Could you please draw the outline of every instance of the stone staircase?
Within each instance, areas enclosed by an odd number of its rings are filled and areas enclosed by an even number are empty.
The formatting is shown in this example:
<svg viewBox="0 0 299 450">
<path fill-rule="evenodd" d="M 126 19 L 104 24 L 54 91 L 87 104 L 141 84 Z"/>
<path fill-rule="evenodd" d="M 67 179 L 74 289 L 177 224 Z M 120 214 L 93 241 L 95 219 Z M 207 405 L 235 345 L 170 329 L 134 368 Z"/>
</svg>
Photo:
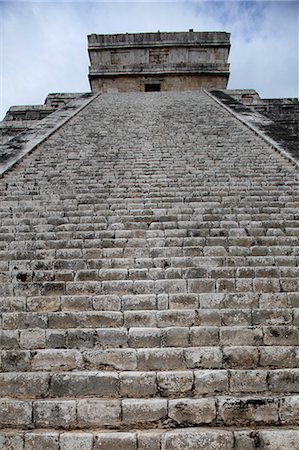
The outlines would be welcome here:
<svg viewBox="0 0 299 450">
<path fill-rule="evenodd" d="M 299 331 L 299 280 L 298 172 L 295 166 L 203 92 L 153 93 L 102 94 L 0 179 L 0 294 L 1 298 L 0 449 L 17 450 L 138 450 L 250 450 L 254 449 L 299 450 Z"/>
</svg>

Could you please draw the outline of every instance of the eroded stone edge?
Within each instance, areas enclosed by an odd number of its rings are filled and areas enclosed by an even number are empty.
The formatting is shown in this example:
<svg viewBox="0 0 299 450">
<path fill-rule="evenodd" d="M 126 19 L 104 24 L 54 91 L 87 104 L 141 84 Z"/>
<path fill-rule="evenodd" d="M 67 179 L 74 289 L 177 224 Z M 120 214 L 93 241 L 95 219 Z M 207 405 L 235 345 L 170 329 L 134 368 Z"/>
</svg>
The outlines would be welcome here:
<svg viewBox="0 0 299 450">
<path fill-rule="evenodd" d="M 65 124 L 78 114 L 94 100 L 101 95 L 101 91 L 96 93 L 97 94 L 87 93 L 88 97 L 86 98 L 83 96 L 70 101 L 67 105 L 49 115 L 44 119 L 33 125 L 24 135 L 24 140 L 20 134 L 17 137 L 20 144 L 20 149 L 14 152 L 12 144 L 15 139 L 15 137 L 8 141 L 2 148 L 7 148 L 12 147 L 11 157 L 9 153 L 2 163 L 0 163 L 0 178 L 26 156 L 29 154 L 58 130 Z"/>
<path fill-rule="evenodd" d="M 256 112 L 252 111 L 252 114 L 246 114 L 246 117 L 240 113 L 237 113 L 222 102 L 215 96 L 211 92 L 204 90 L 207 95 L 218 104 L 245 125 L 253 131 L 259 136 L 268 144 L 277 151 L 297 168 L 299 168 L 299 162 L 296 158 L 292 156 L 290 152 L 285 149 L 277 142 L 260 129 L 258 126 L 254 125 L 254 123 L 262 123 L 266 121 L 269 123 L 274 123 L 269 119 Z"/>
</svg>

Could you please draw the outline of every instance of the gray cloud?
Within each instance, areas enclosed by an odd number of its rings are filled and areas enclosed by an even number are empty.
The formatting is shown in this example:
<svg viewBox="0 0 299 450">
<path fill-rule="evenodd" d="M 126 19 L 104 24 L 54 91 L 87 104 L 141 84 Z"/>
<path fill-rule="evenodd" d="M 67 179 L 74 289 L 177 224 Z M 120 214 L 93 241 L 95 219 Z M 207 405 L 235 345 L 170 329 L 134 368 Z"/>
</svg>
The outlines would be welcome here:
<svg viewBox="0 0 299 450">
<path fill-rule="evenodd" d="M 12 104 L 31 104 L 42 103 L 49 92 L 76 92 L 89 91 L 88 72 L 87 33 L 111 33 L 157 31 L 184 31 L 192 28 L 197 31 L 227 31 L 232 33 L 232 45 L 230 57 L 231 69 L 229 88 L 254 88 L 264 97 L 298 97 L 298 1 L 228 1 L 224 2 L 212 1 L 181 1 L 147 2 L 143 1 L 95 2 L 86 2 L 70 0 L 65 2 L 0 2 L 1 38 L 1 118 Z"/>
</svg>

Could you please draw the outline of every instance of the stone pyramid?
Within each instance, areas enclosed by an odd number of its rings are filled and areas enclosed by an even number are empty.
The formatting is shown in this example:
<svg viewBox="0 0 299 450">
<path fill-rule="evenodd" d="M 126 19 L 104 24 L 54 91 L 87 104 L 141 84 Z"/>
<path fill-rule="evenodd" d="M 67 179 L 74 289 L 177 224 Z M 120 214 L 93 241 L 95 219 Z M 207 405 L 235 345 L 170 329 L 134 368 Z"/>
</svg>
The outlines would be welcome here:
<svg viewBox="0 0 299 450">
<path fill-rule="evenodd" d="M 190 92 L 156 92 L 106 93 L 78 97 L 41 121 L 27 133 L 8 141 L 3 147 L 0 186 L 0 305 L 1 309 L 0 352 L 0 448 L 6 450 L 216 450 L 299 450 L 299 333 L 298 165 L 295 154 L 266 136 L 255 124 L 270 121 L 247 110 L 226 94 L 198 90 Z"/>
</svg>

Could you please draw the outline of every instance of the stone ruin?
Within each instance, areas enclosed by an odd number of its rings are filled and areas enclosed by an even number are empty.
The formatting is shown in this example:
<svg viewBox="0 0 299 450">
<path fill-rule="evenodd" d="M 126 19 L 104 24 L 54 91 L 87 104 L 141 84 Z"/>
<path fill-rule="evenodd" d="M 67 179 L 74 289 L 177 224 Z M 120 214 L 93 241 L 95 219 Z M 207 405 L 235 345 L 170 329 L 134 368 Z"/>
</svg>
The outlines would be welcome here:
<svg viewBox="0 0 299 450">
<path fill-rule="evenodd" d="M 49 94 L 44 106 L 11 107 L 1 125 L 3 142 L 0 155 L 0 387 L 0 448 L 4 450 L 163 450 L 299 450 L 299 345 L 298 107 L 298 99 L 262 100 L 254 90 L 227 90 L 229 38 L 228 33 L 199 33 L 191 30 L 186 33 L 157 33 L 89 36 L 91 94 Z"/>
</svg>

